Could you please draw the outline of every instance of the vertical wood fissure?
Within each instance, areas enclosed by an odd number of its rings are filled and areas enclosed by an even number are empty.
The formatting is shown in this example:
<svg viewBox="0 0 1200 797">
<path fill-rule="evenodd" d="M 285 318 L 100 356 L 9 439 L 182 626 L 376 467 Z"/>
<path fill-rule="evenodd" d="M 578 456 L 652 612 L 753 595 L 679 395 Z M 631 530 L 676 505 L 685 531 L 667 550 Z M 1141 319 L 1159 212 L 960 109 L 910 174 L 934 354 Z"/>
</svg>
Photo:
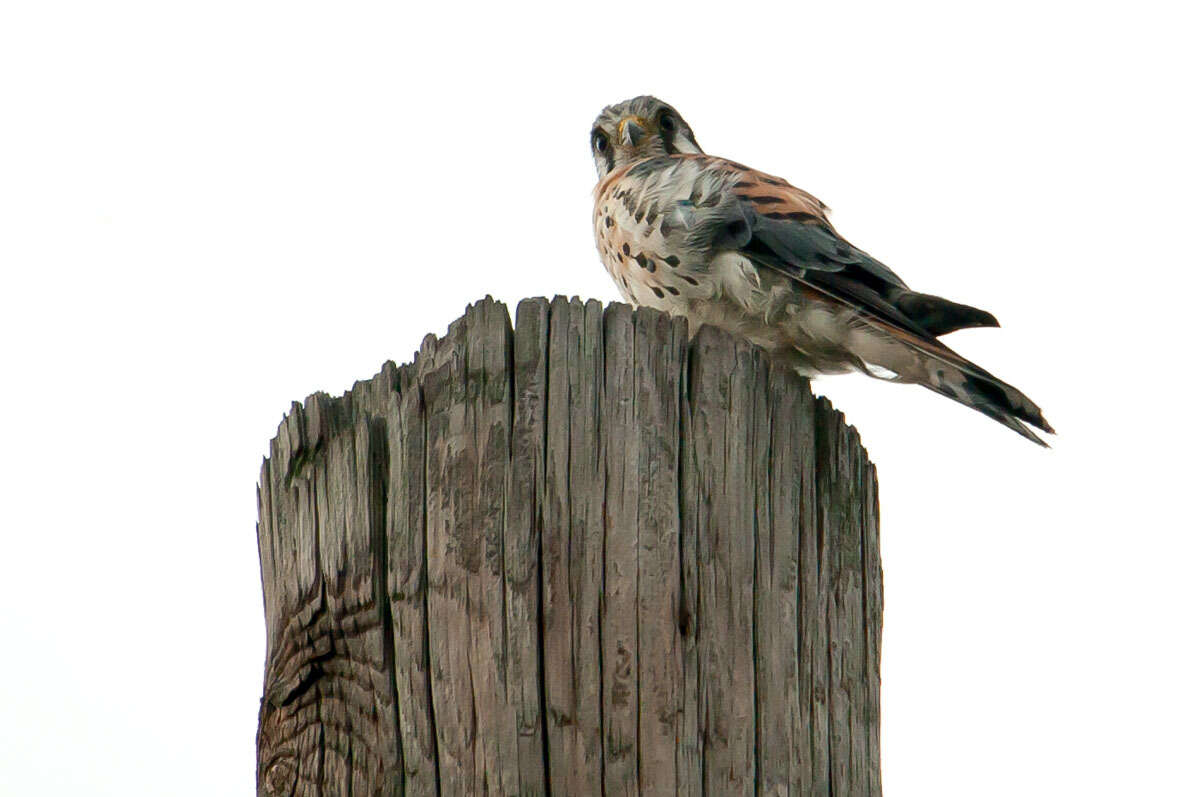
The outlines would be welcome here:
<svg viewBox="0 0 1200 797">
<path fill-rule="evenodd" d="M 544 567 L 543 530 L 545 522 L 543 501 L 548 477 L 548 455 L 550 374 L 550 339 L 551 307 L 543 301 L 546 320 L 539 342 L 540 357 L 543 363 L 541 391 L 542 400 L 540 465 L 543 476 L 541 483 L 536 486 L 532 496 L 535 506 L 530 507 L 536 519 L 536 531 L 534 535 L 538 549 L 537 560 L 537 597 L 538 675 L 539 718 L 541 728 L 542 772 L 544 789 L 548 794 L 551 789 L 551 769 L 547 694 L 544 586 Z M 568 450 L 568 470 L 570 465 Z M 568 547 L 568 560 L 571 553 Z"/>
<path fill-rule="evenodd" d="M 636 493 L 633 498 L 633 574 L 632 597 L 633 613 L 632 658 L 634 718 L 635 737 L 634 756 L 635 761 L 633 785 L 639 796 L 643 791 L 643 752 L 644 738 L 642 716 L 645 707 L 642 698 L 641 629 L 642 613 L 640 609 L 641 593 L 641 578 L 640 563 L 641 557 L 642 505 Z M 636 308 L 630 320 L 631 332 L 629 359 L 632 363 L 630 381 L 631 425 L 636 437 L 639 412 L 638 374 L 650 364 L 638 360 L 637 356 L 639 340 L 637 320 L 638 314 Z M 635 443 L 633 447 L 636 454 L 634 472 L 640 476 L 643 460 L 641 446 Z"/>
<path fill-rule="evenodd" d="M 609 365 L 606 318 L 608 312 L 601 310 L 599 317 L 599 364 L 592 372 L 596 377 L 596 388 L 597 392 L 595 426 L 597 445 L 597 471 L 601 476 L 598 487 L 600 499 L 600 519 L 601 523 L 599 553 L 600 559 L 600 572 L 597 621 L 596 625 L 598 670 L 598 716 L 600 735 L 600 747 L 598 759 L 600 763 L 600 790 L 602 797 L 607 797 L 608 778 L 605 733 L 608 721 L 606 692 L 608 687 L 604 675 L 607 671 L 605 656 L 606 644 L 604 622 L 606 607 L 608 564 L 606 539 L 609 522 L 607 495 L 609 476 L 607 434 L 603 424 L 604 415 L 600 410 L 607 405 L 606 381 Z"/>
<path fill-rule="evenodd" d="M 438 797 L 442 796 L 441 762 L 438 743 L 439 733 L 437 718 L 436 703 L 434 699 L 431 657 L 429 592 L 428 587 L 429 579 L 427 569 L 422 579 L 422 600 L 424 608 L 424 621 L 422 625 L 424 664 L 426 675 L 426 697 L 429 707 L 431 726 L 430 736 L 434 774 L 435 792 Z M 429 477 L 428 460 L 428 443 L 429 437 L 428 416 L 423 390 L 418 380 L 414 386 L 419 398 L 418 405 L 423 431 L 421 451 L 422 457 L 422 472 L 426 485 Z M 428 551 L 428 508 L 426 504 L 422 513 L 421 532 L 421 550 Z M 427 501 L 427 493 L 422 485 L 422 499 Z"/>
<path fill-rule="evenodd" d="M 760 532 L 757 496 L 758 479 L 760 475 L 755 467 L 754 451 L 763 444 L 756 433 L 761 416 L 767 412 L 764 406 L 761 411 L 754 401 L 755 396 L 753 392 L 748 407 L 753 410 L 750 429 L 750 448 L 747 465 L 751 477 L 749 486 L 750 498 L 749 507 L 752 543 L 749 549 L 751 553 L 750 560 L 751 601 L 749 607 L 750 632 L 749 663 L 751 669 L 749 683 L 750 697 L 749 704 L 754 712 L 754 720 L 747 729 L 751 742 L 751 751 L 756 751 L 761 747 L 757 715 L 759 682 L 758 678 L 759 664 L 757 653 L 758 649 L 758 618 L 755 602 L 759 589 L 758 559 L 757 554 Z M 761 793 L 762 772 L 757 755 L 752 752 L 748 759 L 753 771 L 753 781 L 751 793 L 755 795 Z"/>
<path fill-rule="evenodd" d="M 383 640 L 383 664 L 390 690 L 391 713 L 390 718 L 396 743 L 395 753 L 397 758 L 400 790 L 405 788 L 405 763 L 399 715 L 400 704 L 395 657 L 395 631 L 388 587 L 389 568 L 387 534 L 388 487 L 390 462 L 387 447 L 386 420 L 380 416 L 369 420 L 369 441 L 368 458 L 370 466 L 369 515 L 374 593 Z"/>
<path fill-rule="evenodd" d="M 305 487 L 309 491 L 313 517 L 313 540 L 319 597 L 318 612 L 323 614 L 326 609 L 326 586 L 321 574 L 323 570 L 321 552 L 321 517 L 316 487 L 312 481 L 306 480 Z M 317 755 L 315 779 L 318 797 L 323 797 L 324 791 L 326 748 L 326 729 L 324 723 L 319 723 L 319 740 L 317 746 Z M 318 718 L 323 717 L 323 691 L 319 687 L 314 690 L 315 700 L 315 712 Z M 314 661 L 312 668 L 315 679 L 320 677 L 320 664 Z"/>
<path fill-rule="evenodd" d="M 599 680 L 598 686 L 599 698 L 599 708 L 598 713 L 601 732 L 600 769 L 600 792 L 602 797 L 607 797 L 608 790 L 607 753 L 606 755 L 608 718 L 607 706 L 610 696 L 610 689 L 604 676 L 606 672 L 605 651 L 607 643 L 603 622 L 606 612 L 606 591 L 603 585 L 607 584 L 607 547 L 603 540 L 607 533 L 602 533 L 602 540 L 600 556 L 601 564 L 601 593 L 599 597 L 599 621 L 597 625 Z M 607 501 L 602 500 L 601 520 L 603 529 L 607 529 L 609 523 Z M 602 495 L 606 494 L 608 479 L 608 466 L 606 460 L 603 464 Z"/>
</svg>

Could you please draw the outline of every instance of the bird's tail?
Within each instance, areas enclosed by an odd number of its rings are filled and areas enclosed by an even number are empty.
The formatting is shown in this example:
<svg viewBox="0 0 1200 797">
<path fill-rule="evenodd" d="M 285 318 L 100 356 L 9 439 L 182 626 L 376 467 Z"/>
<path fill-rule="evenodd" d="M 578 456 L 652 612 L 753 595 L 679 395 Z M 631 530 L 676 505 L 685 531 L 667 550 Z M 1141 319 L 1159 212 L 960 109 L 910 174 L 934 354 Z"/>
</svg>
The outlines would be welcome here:
<svg viewBox="0 0 1200 797">
<path fill-rule="evenodd" d="M 1029 428 L 1031 426 L 1051 434 L 1055 432 L 1044 418 L 1041 409 L 1019 390 L 997 378 L 936 340 L 927 340 L 883 322 L 862 319 L 860 327 L 852 337 L 851 351 L 861 360 L 863 372 L 878 378 L 918 384 L 980 412 L 1041 446 L 1047 446 L 1046 442 Z"/>
</svg>

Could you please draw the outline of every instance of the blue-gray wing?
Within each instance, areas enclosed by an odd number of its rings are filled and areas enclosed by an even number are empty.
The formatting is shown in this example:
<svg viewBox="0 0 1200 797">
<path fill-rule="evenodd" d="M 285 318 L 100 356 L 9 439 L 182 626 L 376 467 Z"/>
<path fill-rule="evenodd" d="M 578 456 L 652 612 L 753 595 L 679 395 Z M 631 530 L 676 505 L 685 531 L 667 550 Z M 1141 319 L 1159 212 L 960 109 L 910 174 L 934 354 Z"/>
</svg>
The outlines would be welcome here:
<svg viewBox="0 0 1200 797">
<path fill-rule="evenodd" d="M 842 238 L 828 221 L 825 207 L 817 198 L 778 179 L 746 168 L 732 185 L 732 195 L 722 204 L 720 224 L 715 227 L 719 248 L 740 252 L 757 265 L 786 274 L 912 333 L 932 338 L 966 327 L 999 326 L 995 318 L 985 311 L 938 297 L 912 291 L 893 270 Z"/>
</svg>

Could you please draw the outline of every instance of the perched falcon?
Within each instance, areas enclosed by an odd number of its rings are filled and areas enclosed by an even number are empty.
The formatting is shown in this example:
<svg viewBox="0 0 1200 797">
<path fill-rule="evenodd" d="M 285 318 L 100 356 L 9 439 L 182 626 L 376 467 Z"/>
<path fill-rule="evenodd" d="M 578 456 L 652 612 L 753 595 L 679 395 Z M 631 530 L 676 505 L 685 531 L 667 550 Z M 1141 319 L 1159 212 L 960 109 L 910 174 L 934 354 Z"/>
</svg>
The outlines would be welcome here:
<svg viewBox="0 0 1200 797">
<path fill-rule="evenodd" d="M 594 230 L 600 256 L 625 300 L 687 317 L 693 330 L 706 323 L 739 333 L 805 375 L 844 373 L 855 370 L 889 381 L 918 384 L 981 412 L 1040 445 L 1047 445 L 1028 426 L 1054 433 L 1037 406 L 1022 393 L 951 350 L 936 338 L 957 329 L 999 325 L 991 313 L 912 290 L 890 268 L 844 240 L 829 223 L 825 204 L 784 180 L 702 152 L 690 127 L 670 105 L 646 95 L 604 109 L 593 124 L 591 146 L 599 177 L 595 191 Z"/>
</svg>

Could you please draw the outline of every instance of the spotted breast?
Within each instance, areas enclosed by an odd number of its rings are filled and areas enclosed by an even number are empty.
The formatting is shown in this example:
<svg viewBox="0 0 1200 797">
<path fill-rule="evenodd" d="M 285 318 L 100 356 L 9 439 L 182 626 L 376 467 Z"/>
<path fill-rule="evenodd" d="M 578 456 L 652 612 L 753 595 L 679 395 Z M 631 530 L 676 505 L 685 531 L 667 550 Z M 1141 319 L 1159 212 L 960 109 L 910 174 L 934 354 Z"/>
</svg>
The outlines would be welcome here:
<svg viewBox="0 0 1200 797">
<path fill-rule="evenodd" d="M 717 204 L 731 176 L 723 170 L 706 169 L 694 158 L 677 156 L 648 159 L 616 171 L 598 185 L 595 192 L 594 231 L 600 257 L 626 301 L 674 312 L 684 311 L 689 300 L 712 299 L 715 288 L 710 278 L 711 252 L 697 236 L 688 237 L 698 223 L 697 211 Z"/>
</svg>

